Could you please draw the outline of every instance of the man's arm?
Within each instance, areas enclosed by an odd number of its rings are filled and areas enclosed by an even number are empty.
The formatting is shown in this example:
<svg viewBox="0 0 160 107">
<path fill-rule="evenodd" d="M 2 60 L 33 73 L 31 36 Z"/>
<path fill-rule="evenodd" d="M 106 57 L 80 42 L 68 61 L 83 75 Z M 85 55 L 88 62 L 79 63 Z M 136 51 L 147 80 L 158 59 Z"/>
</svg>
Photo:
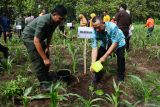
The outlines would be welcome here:
<svg viewBox="0 0 160 107">
<path fill-rule="evenodd" d="M 149 23 L 148 19 L 144 27 L 148 27 Z"/>
<path fill-rule="evenodd" d="M 40 42 L 40 39 L 39 38 L 35 36 L 34 39 L 34 44 L 39 54 L 43 60 L 45 65 L 48 66 L 50 65 L 50 61 L 47 57 L 44 51 L 43 50 L 42 46 Z"/>
<path fill-rule="evenodd" d="M 91 62 L 90 71 L 93 72 L 94 71 L 91 66 L 92 66 L 93 63 L 96 62 L 97 57 L 98 53 L 98 48 L 92 48 L 91 58 Z"/>
<path fill-rule="evenodd" d="M 116 42 L 112 44 L 109 48 L 107 52 L 101 57 L 99 61 L 101 62 L 101 63 L 105 61 L 113 51 L 118 45 L 118 43 Z"/>
<path fill-rule="evenodd" d="M 92 49 L 91 58 L 91 64 L 95 62 L 96 62 L 97 57 L 98 53 L 98 48 L 94 48 Z"/>
<path fill-rule="evenodd" d="M 94 62 L 96 62 L 97 57 L 98 53 L 98 44 L 97 46 L 98 40 L 97 42 L 96 35 L 97 35 L 95 31 L 95 36 L 94 34 L 92 40 L 91 38 L 92 43 L 91 44 L 92 49 L 91 56 L 91 62 L 90 71 L 93 72 L 93 71 L 92 67 L 91 67 Z"/>
</svg>

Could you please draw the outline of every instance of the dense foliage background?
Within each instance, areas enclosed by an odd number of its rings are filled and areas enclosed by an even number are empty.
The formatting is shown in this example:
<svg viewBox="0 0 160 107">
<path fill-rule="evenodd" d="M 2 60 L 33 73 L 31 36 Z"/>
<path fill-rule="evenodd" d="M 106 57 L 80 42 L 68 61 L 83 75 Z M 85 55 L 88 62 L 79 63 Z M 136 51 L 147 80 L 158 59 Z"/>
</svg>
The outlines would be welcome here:
<svg viewBox="0 0 160 107">
<path fill-rule="evenodd" d="M 134 21 L 145 21 L 147 17 L 149 14 L 153 16 L 154 18 L 159 19 L 160 17 L 160 4 L 159 0 L 113 0 L 115 1 L 111 0 L 0 0 L 0 13 L 1 15 L 4 11 L 10 18 L 14 19 L 17 15 L 22 14 L 26 15 L 27 13 L 31 13 L 35 16 L 37 16 L 41 10 L 41 9 L 45 9 L 49 12 L 56 4 L 62 4 L 66 6 L 69 12 L 68 16 L 68 20 L 73 20 L 77 19 L 78 14 L 81 13 L 85 14 L 89 19 L 89 14 L 93 12 L 100 15 L 105 10 L 107 10 L 109 13 L 111 17 L 116 13 L 117 6 L 121 3 L 125 3 L 128 5 L 128 9 L 131 11 L 133 18 Z"/>
</svg>

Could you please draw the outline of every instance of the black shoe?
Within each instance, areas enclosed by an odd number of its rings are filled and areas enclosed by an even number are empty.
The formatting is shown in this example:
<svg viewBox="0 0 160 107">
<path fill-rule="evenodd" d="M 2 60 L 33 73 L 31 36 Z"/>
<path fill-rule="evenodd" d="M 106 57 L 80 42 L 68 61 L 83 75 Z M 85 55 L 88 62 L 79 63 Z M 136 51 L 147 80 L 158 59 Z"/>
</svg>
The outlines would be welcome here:
<svg viewBox="0 0 160 107">
<path fill-rule="evenodd" d="M 56 82 L 57 80 L 56 73 L 54 71 L 50 71 L 48 74 L 48 77 L 49 81 Z"/>
<path fill-rule="evenodd" d="M 101 82 L 100 79 L 94 78 L 92 82 L 92 84 L 96 84 L 95 85 Z"/>
<path fill-rule="evenodd" d="M 43 92 L 49 92 L 50 90 L 50 85 L 46 83 L 41 83 L 40 86 L 40 90 Z"/>
<path fill-rule="evenodd" d="M 118 77 L 117 80 L 119 82 L 124 82 L 124 77 Z"/>
</svg>

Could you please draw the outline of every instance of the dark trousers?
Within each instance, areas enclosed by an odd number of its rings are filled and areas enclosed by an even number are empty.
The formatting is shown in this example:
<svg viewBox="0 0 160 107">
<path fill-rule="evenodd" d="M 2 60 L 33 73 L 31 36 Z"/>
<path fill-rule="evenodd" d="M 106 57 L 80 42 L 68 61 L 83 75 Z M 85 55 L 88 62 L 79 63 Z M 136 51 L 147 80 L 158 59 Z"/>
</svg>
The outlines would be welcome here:
<svg viewBox="0 0 160 107">
<path fill-rule="evenodd" d="M 3 52 L 5 58 L 9 57 L 8 56 L 8 48 L 0 44 L 0 51 Z"/>
<path fill-rule="evenodd" d="M 150 37 L 151 36 L 154 29 L 154 27 L 150 27 L 149 29 L 148 27 L 147 33 L 147 37 Z"/>
<path fill-rule="evenodd" d="M 128 37 L 125 37 L 126 45 L 126 51 L 130 50 L 129 49 L 130 44 L 129 43 L 130 39 L 129 35 Z"/>
<path fill-rule="evenodd" d="M 25 42 L 24 40 L 24 43 L 28 51 L 30 59 L 32 63 L 33 69 L 35 72 L 37 77 L 40 82 L 51 81 L 49 77 L 49 73 L 48 70 L 49 72 L 49 67 L 44 64 L 43 60 L 37 51 L 37 48 L 36 50 L 35 46 L 33 42 Z M 43 41 L 43 43 L 41 43 L 43 49 L 45 52 L 46 46 L 46 45 Z M 49 58 L 49 55 L 46 56 Z"/>
<path fill-rule="evenodd" d="M 129 46 L 130 42 L 129 44 L 130 39 L 129 34 L 129 27 L 123 27 L 125 28 L 121 27 L 120 28 L 125 36 L 126 46 L 126 51 L 130 50 L 129 49 Z"/>
<path fill-rule="evenodd" d="M 3 34 L 5 43 L 7 43 L 7 38 L 6 31 L 4 31 Z"/>
<path fill-rule="evenodd" d="M 2 35 L 2 31 L 0 27 L 0 38 Z"/>
<path fill-rule="evenodd" d="M 117 77 L 119 81 L 124 80 L 125 74 L 125 46 L 124 46 L 120 48 L 119 47 L 116 51 L 117 59 Z M 95 82 L 97 83 L 98 81 L 99 83 L 102 77 L 105 72 L 104 70 L 103 70 L 99 72 L 95 72 L 95 76 L 94 81 Z M 98 49 L 98 53 L 97 60 L 98 60 L 105 54 L 107 50 L 103 47 L 101 47 Z M 104 64 L 103 66 L 105 66 Z"/>
</svg>

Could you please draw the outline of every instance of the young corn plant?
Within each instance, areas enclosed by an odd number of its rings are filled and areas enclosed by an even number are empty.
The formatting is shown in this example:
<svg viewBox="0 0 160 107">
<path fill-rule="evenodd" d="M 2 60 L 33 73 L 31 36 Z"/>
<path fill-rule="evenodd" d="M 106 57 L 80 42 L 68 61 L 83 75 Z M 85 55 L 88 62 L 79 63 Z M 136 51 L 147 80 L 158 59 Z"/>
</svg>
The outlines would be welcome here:
<svg viewBox="0 0 160 107">
<path fill-rule="evenodd" d="M 95 93 L 97 95 L 100 96 L 104 95 L 103 89 L 102 91 L 101 89 L 95 90 L 94 88 L 91 84 L 89 87 L 89 93 L 91 95 L 89 95 L 91 99 Z"/>
<path fill-rule="evenodd" d="M 71 56 L 72 60 L 72 68 L 74 73 L 76 73 L 77 61 L 77 57 L 76 56 L 78 49 L 76 48 L 75 50 L 74 48 L 73 44 L 72 46 L 71 43 L 69 43 L 68 46 L 68 48 L 67 48 Z"/>
<path fill-rule="evenodd" d="M 24 107 L 28 107 L 29 103 L 29 101 L 37 99 L 48 99 L 51 97 L 49 95 L 41 94 L 33 96 L 29 96 L 31 97 L 27 96 L 32 92 L 33 87 L 30 87 L 25 90 L 22 98 L 23 98 L 22 101 L 23 101 L 23 105 Z"/>
<path fill-rule="evenodd" d="M 66 95 L 60 95 L 59 93 L 60 91 L 64 92 L 65 90 L 60 82 L 56 83 L 54 86 L 52 83 L 50 91 L 51 104 L 51 107 L 58 107 L 59 101 L 66 100 L 68 99 L 65 97 L 64 96 Z"/>
<path fill-rule="evenodd" d="M 157 58 L 160 59 L 160 48 L 157 52 Z"/>
<path fill-rule="evenodd" d="M 31 92 L 32 91 L 32 87 L 30 87 L 25 90 L 22 99 L 23 97 L 23 103 L 24 107 L 28 107 L 29 101 L 29 100 L 42 99 L 49 99 L 50 97 L 51 101 L 51 107 L 58 107 L 58 102 L 63 99 L 65 99 L 64 95 L 65 96 L 66 95 L 67 96 L 65 93 L 63 96 L 59 95 L 59 90 L 63 89 L 60 85 L 62 84 L 58 83 L 57 84 L 56 83 L 54 87 L 53 83 L 50 90 L 50 93 L 46 94 L 40 94 L 33 96 L 28 97 L 28 96 Z"/>
<path fill-rule="evenodd" d="M 18 48 L 16 48 L 15 51 L 15 56 L 14 54 L 15 58 L 16 64 L 20 63 L 20 61 L 22 57 L 22 49 Z"/>
<path fill-rule="evenodd" d="M 23 103 L 24 107 L 28 107 L 29 103 L 29 99 L 28 95 L 31 93 L 32 89 L 32 87 L 27 88 L 24 92 L 22 102 L 23 100 Z"/>
<path fill-rule="evenodd" d="M 113 84 L 114 90 L 115 92 L 110 95 L 108 94 L 107 93 L 105 99 L 111 103 L 114 107 L 118 107 L 120 103 L 120 102 L 119 98 L 122 93 L 124 93 L 120 88 L 121 83 L 118 84 L 118 86 L 113 78 Z"/>
<path fill-rule="evenodd" d="M 129 57 L 128 52 L 125 51 L 125 59 L 126 61 Z"/>
<path fill-rule="evenodd" d="M 20 46 L 21 42 L 21 40 L 20 39 L 12 38 L 12 41 L 9 41 L 8 44 L 10 46 L 16 46 L 14 45 Z"/>
<path fill-rule="evenodd" d="M 157 35 L 155 38 L 155 45 L 158 46 L 159 41 L 159 37 Z"/>
<path fill-rule="evenodd" d="M 124 103 L 126 107 L 138 107 L 138 104 L 142 102 L 140 101 L 138 101 L 133 104 L 126 100 L 123 100 L 123 104 Z"/>
<path fill-rule="evenodd" d="M 79 106 L 82 107 L 101 107 L 97 104 L 95 104 L 99 101 L 106 101 L 104 99 L 100 98 L 89 99 L 89 100 L 86 99 L 81 96 L 78 97 L 78 98 L 82 103 L 83 104 Z"/>
<path fill-rule="evenodd" d="M 155 89 L 153 87 L 152 89 L 146 86 L 144 82 L 137 76 L 131 75 L 128 76 L 132 78 L 135 80 L 139 83 L 140 88 L 142 89 L 144 101 L 144 104 L 147 104 L 152 95 L 152 94 Z"/>
<path fill-rule="evenodd" d="M 58 89 L 60 84 L 56 84 L 55 88 L 52 84 L 51 89 L 50 93 L 51 91 L 50 95 L 51 93 L 51 107 L 57 107 L 58 105 L 58 99 L 59 101 L 58 96 Z"/>
<path fill-rule="evenodd" d="M 136 46 L 137 41 L 136 43 L 136 38 L 134 36 L 132 39 L 132 45 L 134 49 L 137 45 Z"/>
<path fill-rule="evenodd" d="M 39 99 L 50 99 L 51 101 L 51 107 L 58 107 L 58 104 L 60 100 L 65 99 L 65 96 L 64 98 L 62 94 L 62 96 L 60 95 L 59 94 L 60 89 L 62 91 L 63 90 L 64 91 L 65 90 L 62 86 L 60 82 L 59 82 L 54 85 L 52 84 L 50 88 L 50 93 L 43 94 L 33 95 L 35 96 L 30 96 L 31 101 L 32 100 Z M 32 88 L 31 87 L 27 89 L 26 90 L 23 97 L 23 101 L 24 107 L 27 107 L 28 103 L 28 101 L 29 97 L 27 97 L 30 92 L 31 92 Z"/>
<path fill-rule="evenodd" d="M 61 63 L 60 64 L 61 61 L 59 56 L 61 56 L 61 51 L 55 46 L 54 48 L 55 56 L 58 56 L 53 59 L 54 61 L 53 60 L 54 64 L 55 66 L 56 64 L 55 68 L 56 67 L 55 69 L 58 69 L 60 67 Z"/>
<path fill-rule="evenodd" d="M 153 100 L 160 101 L 160 93 L 159 95 L 160 89 L 160 80 L 158 78 L 154 80 L 153 79 L 149 79 L 149 80 L 145 82 L 149 83 L 152 87 L 153 92 L 154 90 L 153 94 L 154 98 L 151 99 Z"/>
<path fill-rule="evenodd" d="M 27 50 L 26 48 L 23 52 L 24 56 L 27 60 L 28 62 L 30 60 L 29 55 L 27 51 Z"/>
<path fill-rule="evenodd" d="M 63 40 L 63 45 L 66 46 L 66 39 Z"/>
<path fill-rule="evenodd" d="M 1 68 L 5 70 L 10 74 L 12 72 L 13 64 L 12 66 L 13 58 L 12 60 L 10 56 L 9 58 L 2 61 L 1 64 Z"/>
<path fill-rule="evenodd" d="M 146 42 L 145 44 L 146 41 L 145 40 L 141 40 L 141 42 L 140 40 L 141 46 L 144 50 L 146 47 Z"/>
<path fill-rule="evenodd" d="M 60 101 L 68 101 L 68 99 L 71 95 L 72 96 L 75 98 L 75 97 L 79 98 L 80 96 L 76 94 L 70 93 L 64 93 L 67 91 L 61 86 L 63 85 L 59 82 L 58 82 L 54 85 L 52 84 L 50 88 L 50 93 L 40 94 L 32 96 L 30 96 L 31 101 L 32 100 L 36 100 L 34 99 L 38 100 L 43 99 L 50 99 L 51 100 L 51 104 L 50 107 L 59 107 L 60 105 L 63 106 L 63 104 L 59 104 Z M 66 107 L 66 105 L 67 105 L 69 105 L 65 103 L 64 106 Z M 70 106 L 67 106 L 68 107 Z"/>
<path fill-rule="evenodd" d="M 94 88 L 91 84 L 89 87 L 89 93 L 91 97 L 94 95 Z"/>
<path fill-rule="evenodd" d="M 79 97 L 79 95 L 70 93 L 65 93 L 66 91 L 63 87 L 63 85 L 59 82 L 55 83 L 57 84 L 52 84 L 50 88 L 50 93 L 48 94 L 51 100 L 51 107 L 59 107 L 59 102 L 62 101 L 67 101 L 69 96 L 72 96 Z"/>
</svg>

